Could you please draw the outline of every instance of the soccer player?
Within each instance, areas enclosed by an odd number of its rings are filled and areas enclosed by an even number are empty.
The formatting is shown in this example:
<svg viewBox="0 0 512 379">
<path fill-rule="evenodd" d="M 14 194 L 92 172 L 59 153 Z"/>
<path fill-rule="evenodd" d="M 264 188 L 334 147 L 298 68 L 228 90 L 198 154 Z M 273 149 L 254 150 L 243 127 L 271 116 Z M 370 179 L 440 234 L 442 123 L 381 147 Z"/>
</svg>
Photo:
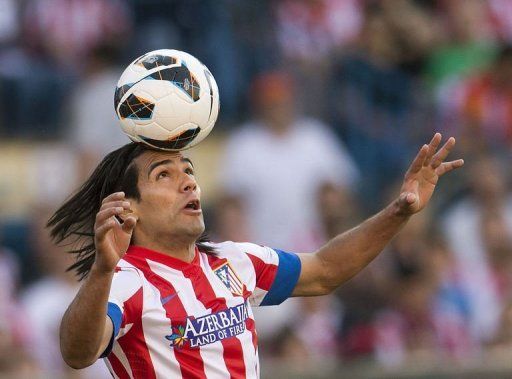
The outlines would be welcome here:
<svg viewBox="0 0 512 379">
<path fill-rule="evenodd" d="M 205 229 L 200 201 L 201 193 L 195 178 L 192 162 L 181 154 L 153 150 L 131 143 L 107 155 L 84 185 L 49 219 L 52 235 L 58 243 L 70 239 L 77 246 L 70 252 L 77 254 L 77 261 L 72 267 L 85 279 L 80 290 L 63 317 L 60 332 L 62 356 L 71 367 L 83 368 L 103 357 L 113 376 L 119 378 L 255 378 L 259 376 L 257 335 L 251 307 L 278 304 L 291 296 L 315 296 L 328 294 L 360 271 L 377 255 L 413 214 L 423 209 L 431 197 L 440 176 L 463 165 L 462 159 L 444 162 L 456 142 L 452 137 L 438 150 L 442 136 L 436 133 L 430 143 L 422 147 L 406 173 L 399 197 L 382 211 L 356 227 L 338 236 L 314 253 L 296 254 L 248 243 L 209 243 L 200 238 Z"/>
</svg>

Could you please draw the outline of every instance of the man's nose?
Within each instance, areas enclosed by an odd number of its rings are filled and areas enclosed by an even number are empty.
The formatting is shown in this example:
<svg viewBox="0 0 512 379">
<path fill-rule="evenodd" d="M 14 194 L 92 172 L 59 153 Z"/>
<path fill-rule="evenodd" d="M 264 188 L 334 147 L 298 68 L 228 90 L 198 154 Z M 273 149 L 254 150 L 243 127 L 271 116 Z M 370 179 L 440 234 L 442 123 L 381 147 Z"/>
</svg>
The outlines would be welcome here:
<svg viewBox="0 0 512 379">
<path fill-rule="evenodd" d="M 185 176 L 181 185 L 181 191 L 183 192 L 187 192 L 196 191 L 197 187 L 197 183 L 193 177 L 187 174 L 184 174 Z"/>
</svg>

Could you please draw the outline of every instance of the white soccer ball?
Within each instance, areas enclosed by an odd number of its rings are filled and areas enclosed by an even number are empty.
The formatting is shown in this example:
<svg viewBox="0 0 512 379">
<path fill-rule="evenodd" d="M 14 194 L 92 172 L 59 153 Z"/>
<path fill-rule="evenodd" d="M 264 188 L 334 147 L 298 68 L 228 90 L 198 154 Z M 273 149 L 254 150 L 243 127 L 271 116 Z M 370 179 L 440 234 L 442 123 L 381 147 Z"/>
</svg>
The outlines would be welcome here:
<svg viewBox="0 0 512 379">
<path fill-rule="evenodd" d="M 219 110 L 219 96 L 217 84 L 213 76 L 206 66 L 190 54 L 177 50 L 163 49 L 147 53 L 136 59 L 125 69 L 118 82 L 114 98 L 115 111 L 123 131 L 132 141 L 144 143 L 156 149 L 175 151 L 187 149 L 197 144 L 209 134 L 216 122 Z"/>
</svg>

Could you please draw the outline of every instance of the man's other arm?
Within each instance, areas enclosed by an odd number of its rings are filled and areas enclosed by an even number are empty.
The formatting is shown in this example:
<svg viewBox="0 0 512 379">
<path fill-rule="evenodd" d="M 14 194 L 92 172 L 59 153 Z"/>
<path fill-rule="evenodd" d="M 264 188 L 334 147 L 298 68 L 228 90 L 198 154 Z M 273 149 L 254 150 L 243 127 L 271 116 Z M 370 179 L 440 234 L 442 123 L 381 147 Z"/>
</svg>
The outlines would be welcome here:
<svg viewBox="0 0 512 379">
<path fill-rule="evenodd" d="M 298 282 L 293 292 L 293 296 L 311 296 L 328 294 L 355 275 L 370 263 L 383 249 L 399 231 L 413 214 L 422 210 L 430 200 L 439 178 L 446 173 L 462 166 L 464 162 L 460 159 L 449 162 L 444 162 L 450 151 L 455 144 L 455 138 L 450 138 L 437 152 L 442 136 L 437 132 L 428 145 L 423 145 L 405 175 L 399 197 L 383 210 L 358 226 L 334 238 L 316 252 L 312 254 L 300 254 L 302 268 Z"/>
</svg>

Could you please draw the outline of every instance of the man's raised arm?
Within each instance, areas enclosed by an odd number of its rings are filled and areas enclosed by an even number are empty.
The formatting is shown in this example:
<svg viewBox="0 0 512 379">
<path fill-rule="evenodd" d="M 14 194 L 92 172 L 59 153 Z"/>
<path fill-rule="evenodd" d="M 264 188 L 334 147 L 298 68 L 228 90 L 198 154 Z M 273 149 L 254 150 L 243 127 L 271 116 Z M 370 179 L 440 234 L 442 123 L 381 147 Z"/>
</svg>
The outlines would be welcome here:
<svg viewBox="0 0 512 379">
<path fill-rule="evenodd" d="M 437 151 L 442 138 L 440 134 L 436 133 L 428 145 L 423 145 L 405 175 L 399 197 L 383 210 L 354 228 L 334 238 L 316 252 L 312 254 L 300 254 L 302 268 L 299 280 L 293 292 L 293 296 L 308 296 L 323 295 L 329 293 L 356 274 L 369 264 L 383 249 L 405 224 L 412 215 L 422 210 L 430 200 L 439 178 L 446 173 L 462 166 L 464 162 L 460 159 L 448 162 L 444 162 L 455 143 L 453 136 Z"/>
<path fill-rule="evenodd" d="M 134 217 L 127 217 L 123 224 L 119 224 L 115 218 L 130 208 L 129 202 L 125 201 L 124 193 L 120 192 L 111 195 L 105 198 L 97 215 L 94 228 L 96 252 L 95 262 L 77 295 L 64 314 L 60 328 L 60 342 L 62 355 L 66 363 L 70 366 L 77 369 L 86 367 L 94 363 L 108 346 L 113 334 L 113 322 L 107 314 L 107 304 L 116 265 L 127 250 L 136 221 Z"/>
</svg>

